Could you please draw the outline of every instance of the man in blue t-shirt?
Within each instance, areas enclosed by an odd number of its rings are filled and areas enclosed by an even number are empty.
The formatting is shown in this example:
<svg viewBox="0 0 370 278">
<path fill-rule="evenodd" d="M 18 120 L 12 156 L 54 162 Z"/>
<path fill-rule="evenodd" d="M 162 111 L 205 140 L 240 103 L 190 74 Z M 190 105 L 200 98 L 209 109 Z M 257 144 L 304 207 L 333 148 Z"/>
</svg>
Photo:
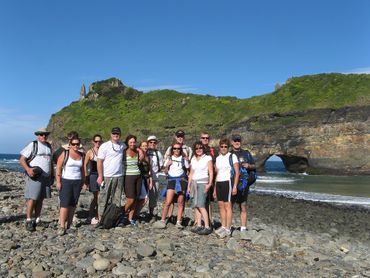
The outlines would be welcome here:
<svg viewBox="0 0 370 278">
<path fill-rule="evenodd" d="M 240 162 L 240 167 L 247 169 L 248 173 L 251 171 L 256 171 L 256 168 L 254 160 L 251 154 L 248 150 L 243 150 L 241 147 L 241 143 L 242 139 L 240 135 L 234 134 L 231 139 L 232 139 L 232 149 L 231 153 L 236 154 Z M 247 186 L 242 192 L 238 188 L 237 195 L 233 198 L 233 203 L 237 203 L 240 209 L 241 233 L 245 233 L 247 226 L 247 202 L 249 191 L 249 186 Z"/>
</svg>

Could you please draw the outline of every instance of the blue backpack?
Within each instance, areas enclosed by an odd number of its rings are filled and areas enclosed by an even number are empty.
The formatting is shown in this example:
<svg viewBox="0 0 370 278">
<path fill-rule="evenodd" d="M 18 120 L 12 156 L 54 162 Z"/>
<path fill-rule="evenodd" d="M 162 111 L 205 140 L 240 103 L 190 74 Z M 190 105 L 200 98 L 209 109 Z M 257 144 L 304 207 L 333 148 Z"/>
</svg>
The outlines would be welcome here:
<svg viewBox="0 0 370 278">
<path fill-rule="evenodd" d="M 239 191 L 243 191 L 253 184 L 256 180 L 256 175 L 255 171 L 248 171 L 246 168 L 242 167 L 242 165 L 238 157 L 237 157 L 239 165 L 239 182 L 237 187 Z M 233 177 L 235 176 L 235 172 L 232 159 L 232 152 L 229 156 L 229 161 L 231 168 L 231 177 Z"/>
</svg>

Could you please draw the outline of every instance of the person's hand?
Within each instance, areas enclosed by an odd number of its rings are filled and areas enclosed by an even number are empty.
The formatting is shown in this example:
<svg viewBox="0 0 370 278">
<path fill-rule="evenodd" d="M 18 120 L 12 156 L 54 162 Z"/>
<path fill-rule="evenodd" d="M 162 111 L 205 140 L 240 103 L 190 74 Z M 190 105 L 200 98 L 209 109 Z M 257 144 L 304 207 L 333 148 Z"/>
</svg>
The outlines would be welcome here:
<svg viewBox="0 0 370 278">
<path fill-rule="evenodd" d="M 192 187 L 188 186 L 187 191 L 188 195 L 189 194 L 191 193 L 191 188 Z"/>
<path fill-rule="evenodd" d="M 102 176 L 98 176 L 97 180 L 97 184 L 101 185 L 101 184 L 103 181 L 103 177 Z"/>
<path fill-rule="evenodd" d="M 29 168 L 26 170 L 27 174 L 29 177 L 33 177 L 34 175 L 33 168 L 29 167 L 31 168 Z"/>
<path fill-rule="evenodd" d="M 236 195 L 237 193 L 237 186 L 233 186 L 232 191 L 232 195 Z"/>
<path fill-rule="evenodd" d="M 56 187 L 58 191 L 61 191 L 62 186 L 60 182 L 57 182 Z"/>
<path fill-rule="evenodd" d="M 172 159 L 169 159 L 166 165 L 166 167 L 170 167 L 172 164 Z"/>
<path fill-rule="evenodd" d="M 215 190 L 213 193 L 213 198 L 216 199 L 217 195 Z"/>
<path fill-rule="evenodd" d="M 249 168 L 249 164 L 245 162 L 246 163 L 242 163 L 242 167 L 246 168 L 247 170 Z"/>
<path fill-rule="evenodd" d="M 153 188 L 153 183 L 151 179 L 150 178 L 149 185 L 149 190 L 152 190 Z"/>
<path fill-rule="evenodd" d="M 205 187 L 204 193 L 205 192 L 206 194 L 209 190 L 211 186 L 211 184 L 207 184 Z"/>
</svg>

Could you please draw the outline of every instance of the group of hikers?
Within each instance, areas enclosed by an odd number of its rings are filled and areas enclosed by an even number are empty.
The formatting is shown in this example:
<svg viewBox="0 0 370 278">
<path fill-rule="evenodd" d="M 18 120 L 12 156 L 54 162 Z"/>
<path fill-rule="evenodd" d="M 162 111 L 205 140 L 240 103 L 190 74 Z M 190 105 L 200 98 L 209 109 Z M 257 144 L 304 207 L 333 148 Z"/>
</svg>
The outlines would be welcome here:
<svg viewBox="0 0 370 278">
<path fill-rule="evenodd" d="M 194 210 L 194 225 L 190 230 L 200 235 L 207 235 L 213 232 L 210 202 L 217 199 L 221 225 L 215 232 L 221 238 L 230 236 L 233 216 L 233 205 L 237 204 L 240 210 L 240 233 L 247 231 L 247 204 L 249 189 L 256 179 L 256 169 L 254 160 L 250 152 L 241 148 L 242 139 L 240 135 L 232 134 L 231 139 L 223 138 L 219 141 L 218 149 L 209 146 L 210 137 L 207 132 L 201 132 L 199 140 L 190 147 L 185 144 L 185 132 L 181 130 L 176 131 L 172 144 L 167 149 L 164 155 L 157 149 L 158 139 L 153 135 L 138 143 L 135 135 L 129 135 L 121 142 L 121 129 L 115 126 L 111 131 L 109 140 L 104 143 L 101 134 L 95 134 L 92 138 L 93 147 L 85 151 L 77 132 L 73 131 L 67 135 L 68 143 L 53 152 L 47 138 L 50 133 L 46 128 L 41 128 L 35 132 L 37 139 L 29 144 L 21 151 L 20 162 L 26 173 L 25 197 L 26 201 L 26 230 L 35 232 L 36 226 L 42 224 L 40 216 L 44 198 L 51 198 L 50 186 L 55 182 L 59 195 L 60 206 L 58 235 L 64 235 L 72 225 L 76 208 L 82 188 L 88 189 L 92 194 L 88 222 L 102 228 L 110 228 L 114 226 L 135 226 L 142 209 L 148 203 L 148 215 L 154 222 L 153 226 L 157 228 L 165 228 L 174 211 L 174 206 L 177 205 L 176 228 L 184 229 L 183 220 L 186 201 L 190 199 Z M 160 195 L 166 196 L 161 216 L 158 220 L 155 211 Z M 160 177 L 163 173 L 166 177 L 166 185 L 163 192 L 160 192 Z M 125 203 L 121 204 L 124 195 Z"/>
</svg>

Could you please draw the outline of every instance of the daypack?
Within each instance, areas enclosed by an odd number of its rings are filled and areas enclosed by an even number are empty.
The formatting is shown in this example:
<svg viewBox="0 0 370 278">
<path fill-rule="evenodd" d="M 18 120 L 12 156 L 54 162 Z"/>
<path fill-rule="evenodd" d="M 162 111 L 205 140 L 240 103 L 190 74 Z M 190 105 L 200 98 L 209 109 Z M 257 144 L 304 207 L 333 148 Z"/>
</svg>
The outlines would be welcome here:
<svg viewBox="0 0 370 278">
<path fill-rule="evenodd" d="M 34 140 L 36 141 L 31 142 L 33 143 L 33 148 L 31 153 L 29 157 L 26 158 L 26 161 L 29 166 L 29 163 L 36 157 L 38 150 L 38 141 Z M 52 152 L 52 148 L 50 144 L 51 143 L 45 142 L 45 144 L 49 147 L 51 152 Z"/>
<path fill-rule="evenodd" d="M 64 169 L 69 158 L 69 150 L 62 149 L 64 150 L 64 158 L 62 166 L 63 170 Z M 82 165 L 84 165 L 84 160 L 85 154 L 81 152 L 79 152 L 81 156 L 82 162 L 83 162 Z"/>
<path fill-rule="evenodd" d="M 104 208 L 104 210 L 99 223 L 99 227 L 105 229 L 109 229 L 116 226 L 119 222 L 121 213 L 122 212 L 122 208 L 113 203 L 113 201 L 114 195 L 116 191 L 116 186 L 114 189 L 112 185 L 110 185 L 107 194 L 108 194 Z"/>
<path fill-rule="evenodd" d="M 248 171 L 246 168 L 242 167 L 242 165 L 238 157 L 237 157 L 239 165 L 239 178 L 238 189 L 239 191 L 243 191 L 253 184 L 256 180 L 256 175 L 255 171 Z M 229 156 L 229 163 L 231 167 L 231 177 L 233 177 L 235 176 L 235 172 L 232 159 L 232 152 Z"/>
<path fill-rule="evenodd" d="M 151 161 L 150 157 L 153 157 L 155 153 L 155 155 L 157 160 L 158 168 L 158 172 L 156 173 L 160 172 L 161 168 L 159 164 L 160 164 L 159 156 L 158 154 L 158 150 L 152 149 L 148 149 L 146 152 L 146 153 L 149 158 L 149 165 Z"/>
<path fill-rule="evenodd" d="M 59 157 L 65 150 L 65 148 L 61 147 L 60 147 L 56 150 L 55 151 L 52 156 L 52 160 L 54 164 L 57 164 L 57 161 Z"/>
</svg>

